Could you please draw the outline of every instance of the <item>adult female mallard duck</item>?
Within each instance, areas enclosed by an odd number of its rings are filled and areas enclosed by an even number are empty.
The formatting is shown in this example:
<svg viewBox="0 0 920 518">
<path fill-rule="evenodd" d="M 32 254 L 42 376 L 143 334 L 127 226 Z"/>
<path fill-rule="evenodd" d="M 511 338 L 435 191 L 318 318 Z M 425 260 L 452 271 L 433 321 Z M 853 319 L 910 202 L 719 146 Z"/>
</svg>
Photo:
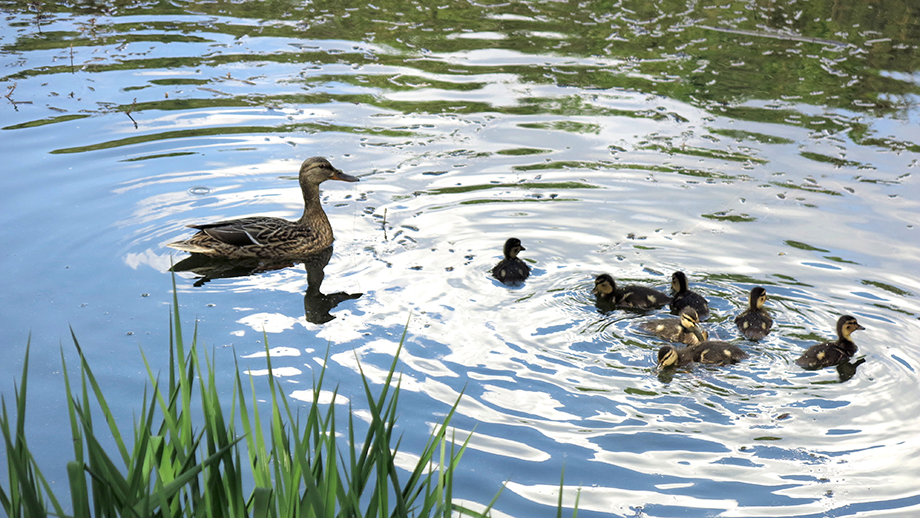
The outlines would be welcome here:
<svg viewBox="0 0 920 518">
<path fill-rule="evenodd" d="M 858 323 L 855 317 L 848 315 L 844 315 L 839 318 L 836 325 L 838 339 L 834 341 L 829 341 L 811 346 L 795 363 L 806 370 L 815 370 L 830 366 L 834 366 L 847 361 L 857 352 L 857 346 L 850 338 L 853 331 L 866 329 Z"/>
<path fill-rule="evenodd" d="M 677 271 L 672 274 L 671 287 L 671 292 L 672 300 L 670 304 L 671 312 L 677 314 L 685 307 L 689 306 L 695 309 L 700 320 L 704 320 L 708 319 L 710 313 L 707 300 L 701 295 L 689 289 L 686 275 L 681 271 Z"/>
<path fill-rule="evenodd" d="M 629 285 L 618 288 L 615 281 L 609 274 L 602 274 L 596 277 L 593 292 L 599 303 L 605 303 L 616 307 L 640 309 L 652 309 L 661 307 L 671 301 L 670 297 L 664 293 L 654 289 L 636 285 Z"/>
<path fill-rule="evenodd" d="M 504 258 L 492 268 L 492 275 L 501 282 L 507 285 L 512 285 L 521 283 L 529 277 L 530 273 L 530 267 L 523 260 L 518 257 L 519 252 L 525 250 L 520 239 L 511 237 L 505 243 L 503 249 Z"/>
<path fill-rule="evenodd" d="M 187 240 L 171 243 L 167 246 L 188 252 L 230 259 L 258 258 L 269 259 L 300 258 L 322 250 L 330 246 L 333 241 L 333 232 L 319 199 L 319 184 L 327 180 L 337 180 L 357 183 L 358 178 L 346 174 L 332 166 L 328 160 L 322 157 L 312 157 L 302 163 L 299 174 L 299 181 L 305 204 L 302 217 L 295 222 L 276 217 L 258 216 L 187 226 L 200 230 Z"/>
<path fill-rule="evenodd" d="M 692 307 L 688 306 L 680 311 L 679 318 L 671 318 L 654 320 L 640 324 L 641 329 L 658 337 L 669 341 L 678 342 L 690 345 L 694 345 L 707 340 L 708 334 L 700 327 L 698 315 Z"/>
<path fill-rule="evenodd" d="M 683 366 L 692 362 L 710 364 L 727 365 L 736 363 L 748 356 L 746 352 L 736 345 L 722 341 L 705 341 L 694 345 L 689 345 L 683 348 L 678 348 L 668 345 L 661 347 L 658 353 L 658 361 L 657 365 L 659 369 Z"/>
<path fill-rule="evenodd" d="M 763 338 L 770 332 L 773 322 L 772 318 L 763 306 L 767 298 L 766 291 L 763 287 L 756 287 L 751 290 L 749 298 L 749 308 L 737 315 L 734 321 L 742 334 L 748 339 L 753 341 L 757 341 Z"/>
</svg>

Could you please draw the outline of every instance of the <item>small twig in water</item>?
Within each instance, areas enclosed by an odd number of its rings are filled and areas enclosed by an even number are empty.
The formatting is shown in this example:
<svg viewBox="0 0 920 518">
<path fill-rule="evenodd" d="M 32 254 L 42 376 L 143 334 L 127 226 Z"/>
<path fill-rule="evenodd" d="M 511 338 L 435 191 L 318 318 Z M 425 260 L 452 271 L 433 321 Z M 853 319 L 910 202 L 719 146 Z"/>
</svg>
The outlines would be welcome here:
<svg viewBox="0 0 920 518">
<path fill-rule="evenodd" d="M 30 5 L 35 7 L 36 13 L 35 20 L 39 35 L 43 35 L 41 26 L 41 22 L 43 17 L 42 9 L 43 5 L 41 2 L 34 2 L 30 4 Z"/>
<path fill-rule="evenodd" d="M 383 217 L 382 228 L 384 232 L 384 238 L 385 242 L 387 240 L 386 223 L 387 212 L 387 208 L 385 208 Z"/>
<path fill-rule="evenodd" d="M 135 119 L 131 116 L 131 112 L 135 110 L 136 106 L 136 99 L 135 97 L 130 108 L 126 110 L 126 114 L 129 118 L 134 124 L 135 129 L 138 129 L 138 124 Z"/>
<path fill-rule="evenodd" d="M 32 101 L 15 101 L 11 97 L 17 86 L 17 83 L 14 83 L 6 88 L 8 88 L 8 92 L 4 95 L 13 106 L 14 110 L 18 112 L 18 104 L 32 104 Z"/>
</svg>

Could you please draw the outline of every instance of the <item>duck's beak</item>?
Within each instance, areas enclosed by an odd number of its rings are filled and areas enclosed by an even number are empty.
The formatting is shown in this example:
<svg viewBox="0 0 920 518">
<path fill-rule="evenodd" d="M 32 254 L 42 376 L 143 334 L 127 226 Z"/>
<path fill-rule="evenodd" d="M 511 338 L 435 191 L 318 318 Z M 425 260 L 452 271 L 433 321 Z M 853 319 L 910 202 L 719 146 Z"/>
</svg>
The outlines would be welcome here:
<svg viewBox="0 0 920 518">
<path fill-rule="evenodd" d="M 356 182 L 361 181 L 357 177 L 349 175 L 345 173 L 340 170 L 336 169 L 335 172 L 331 178 L 333 180 L 338 180 L 348 182 Z"/>
<path fill-rule="evenodd" d="M 854 329 L 859 330 L 865 330 L 866 328 L 861 325 L 857 323 L 856 328 Z"/>
</svg>

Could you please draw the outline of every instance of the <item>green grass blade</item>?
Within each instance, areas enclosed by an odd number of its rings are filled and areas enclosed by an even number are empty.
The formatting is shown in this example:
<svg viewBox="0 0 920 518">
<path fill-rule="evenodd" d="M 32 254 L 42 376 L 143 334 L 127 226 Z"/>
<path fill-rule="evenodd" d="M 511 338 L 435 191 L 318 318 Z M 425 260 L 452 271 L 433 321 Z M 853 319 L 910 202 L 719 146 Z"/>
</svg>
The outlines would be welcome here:
<svg viewBox="0 0 920 518">
<path fill-rule="evenodd" d="M 258 487 L 253 490 L 252 518 L 268 518 L 272 515 L 271 511 L 272 499 L 272 488 Z"/>
<path fill-rule="evenodd" d="M 564 479 L 564 475 L 565 467 L 564 464 L 561 470 L 559 492 L 557 504 L 557 518 L 562 518 L 563 501 Z"/>
<path fill-rule="evenodd" d="M 130 457 L 115 420 L 98 383 L 90 368 L 76 337 L 72 327 L 70 329 L 72 339 L 81 359 L 81 364 L 93 390 L 97 403 L 102 411 L 108 425 L 113 438 L 126 466 L 130 464 Z"/>
<path fill-rule="evenodd" d="M 163 486 L 162 491 L 152 496 L 147 496 L 142 499 L 133 506 L 134 513 L 140 514 L 145 509 L 154 509 L 162 505 L 176 494 L 186 485 L 195 479 L 202 470 L 213 463 L 220 461 L 222 456 L 236 445 L 242 439 L 238 439 L 219 450 L 200 463 L 192 466 L 169 483 Z"/>
<path fill-rule="evenodd" d="M 67 466 L 73 512 L 75 517 L 84 518 L 90 516 L 88 489 L 82 467 L 84 461 L 82 432 L 76 414 L 76 409 L 71 388 L 66 361 L 62 346 L 60 351 L 66 398 L 68 406 L 68 416 L 71 427 L 72 442 L 74 449 L 74 461 L 69 462 Z M 76 464 L 77 469 L 72 470 L 71 463 Z"/>
</svg>

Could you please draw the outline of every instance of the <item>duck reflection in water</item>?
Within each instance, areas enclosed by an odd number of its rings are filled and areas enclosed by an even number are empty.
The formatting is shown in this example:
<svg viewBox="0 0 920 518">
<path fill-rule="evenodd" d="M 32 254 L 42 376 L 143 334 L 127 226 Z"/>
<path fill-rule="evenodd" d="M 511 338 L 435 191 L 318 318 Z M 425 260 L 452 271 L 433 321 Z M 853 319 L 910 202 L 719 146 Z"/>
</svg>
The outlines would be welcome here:
<svg viewBox="0 0 920 518">
<path fill-rule="evenodd" d="M 858 366 L 866 362 L 865 358 L 860 358 L 854 362 L 847 361 L 837 365 L 836 368 L 840 382 L 845 382 L 855 376 Z"/>
<path fill-rule="evenodd" d="M 200 276 L 194 283 L 197 288 L 214 279 L 243 277 L 295 266 L 299 262 L 303 263 L 307 274 L 307 287 L 304 297 L 304 310 L 306 321 L 315 324 L 323 324 L 336 318 L 329 312 L 343 301 L 362 297 L 362 293 L 337 292 L 329 294 L 321 293 L 321 286 L 324 280 L 324 269 L 332 256 L 333 248 L 328 246 L 326 249 L 302 258 L 279 260 L 244 259 L 232 260 L 207 256 L 202 254 L 193 254 L 174 265 L 170 270 L 174 272 L 190 272 Z"/>
</svg>

